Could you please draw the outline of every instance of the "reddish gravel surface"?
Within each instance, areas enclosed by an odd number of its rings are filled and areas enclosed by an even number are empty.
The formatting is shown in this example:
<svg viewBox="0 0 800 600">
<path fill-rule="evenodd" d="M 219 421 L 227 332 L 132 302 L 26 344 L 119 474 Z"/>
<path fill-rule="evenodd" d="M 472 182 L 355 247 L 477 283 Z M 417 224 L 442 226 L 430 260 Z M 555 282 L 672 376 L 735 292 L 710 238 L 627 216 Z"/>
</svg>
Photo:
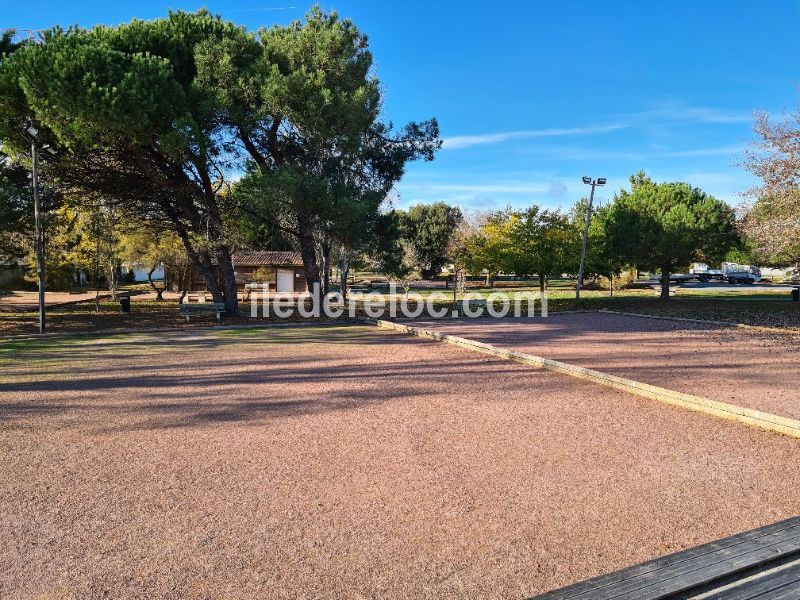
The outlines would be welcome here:
<svg viewBox="0 0 800 600">
<path fill-rule="evenodd" d="M 518 596 L 535 593 L 797 514 L 800 507 L 800 444 L 794 440 L 446 345 L 365 327 L 138 335 L 0 345 L 0 597 L 366 597 Z"/>
<path fill-rule="evenodd" d="M 0 312 L 11 311 L 29 311 L 38 309 L 38 292 L 20 292 L 18 291 L 5 294 L 0 294 Z M 46 292 L 45 297 L 45 302 L 46 306 L 51 306 L 66 303 L 71 303 L 91 300 L 95 300 L 95 291 L 83 293 L 74 293 Z M 108 296 L 108 292 L 101 294 L 103 297 Z"/>
<path fill-rule="evenodd" d="M 475 319 L 436 321 L 417 321 L 413 324 L 593 369 L 682 392 L 800 419 L 800 357 L 798 351 L 800 336 L 723 327 L 715 325 L 598 313 L 577 313 L 530 319 Z"/>
</svg>

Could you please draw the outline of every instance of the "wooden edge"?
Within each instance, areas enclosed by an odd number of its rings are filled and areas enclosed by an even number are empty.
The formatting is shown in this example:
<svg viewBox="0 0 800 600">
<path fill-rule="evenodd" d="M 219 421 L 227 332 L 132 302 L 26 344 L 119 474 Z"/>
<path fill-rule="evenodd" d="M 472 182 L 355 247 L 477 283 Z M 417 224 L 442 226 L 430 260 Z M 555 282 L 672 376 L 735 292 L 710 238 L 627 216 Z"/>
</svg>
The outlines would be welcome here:
<svg viewBox="0 0 800 600">
<path fill-rule="evenodd" d="M 541 368 L 578 378 L 654 400 L 695 411 L 736 421 L 776 433 L 800 439 L 800 421 L 761 411 L 671 390 L 575 365 L 501 348 L 485 343 L 421 328 L 379 319 L 364 318 L 365 322 L 387 329 L 440 341 L 530 366 Z"/>
</svg>

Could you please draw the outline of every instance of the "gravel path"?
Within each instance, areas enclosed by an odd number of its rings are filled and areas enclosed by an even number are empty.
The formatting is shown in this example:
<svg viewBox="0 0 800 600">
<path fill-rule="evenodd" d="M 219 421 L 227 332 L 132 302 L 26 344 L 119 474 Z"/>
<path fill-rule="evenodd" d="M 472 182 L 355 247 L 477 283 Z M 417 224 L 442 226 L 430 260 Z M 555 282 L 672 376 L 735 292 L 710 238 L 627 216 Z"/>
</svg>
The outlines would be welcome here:
<svg viewBox="0 0 800 600">
<path fill-rule="evenodd" d="M 0 597 L 157 597 L 161 598 L 518 596 L 539 592 L 797 514 L 800 507 L 800 453 L 797 441 L 442 344 L 364 327 L 352 327 L 142 335 L 0 346 Z"/>
<path fill-rule="evenodd" d="M 38 311 L 38 292 L 25 292 L 15 291 L 5 294 L 0 294 L 0 312 L 15 311 Z M 82 293 L 46 292 L 45 297 L 45 306 L 52 306 L 67 303 L 71 303 L 91 300 L 95 299 L 96 293 L 93 291 Z M 109 292 L 101 292 L 101 297 L 105 297 L 109 296 Z"/>
<path fill-rule="evenodd" d="M 416 321 L 411 323 L 503 347 L 586 367 L 674 390 L 794 418 L 800 420 L 800 360 L 798 354 L 800 336 L 769 333 L 704 324 L 600 313 L 577 313 L 529 319 L 474 319 L 431 321 Z"/>
</svg>

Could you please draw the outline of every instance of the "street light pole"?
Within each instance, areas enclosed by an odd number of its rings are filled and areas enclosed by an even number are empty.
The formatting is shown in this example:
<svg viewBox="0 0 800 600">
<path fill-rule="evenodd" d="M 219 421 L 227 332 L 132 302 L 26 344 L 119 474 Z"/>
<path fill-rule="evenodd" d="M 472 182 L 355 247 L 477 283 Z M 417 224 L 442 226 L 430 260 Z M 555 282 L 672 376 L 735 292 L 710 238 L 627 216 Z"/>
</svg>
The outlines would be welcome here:
<svg viewBox="0 0 800 600">
<path fill-rule="evenodd" d="M 38 171 L 36 143 L 34 139 L 31 143 L 32 159 L 32 181 L 34 205 L 35 227 L 35 249 L 37 265 L 38 293 L 39 319 L 39 334 L 45 334 L 45 270 L 43 240 L 41 220 L 41 211 L 38 182 Z"/>
<path fill-rule="evenodd" d="M 582 243 L 582 247 L 579 268 L 578 278 L 576 288 L 576 300 L 580 299 L 580 292 L 583 284 L 583 280 L 587 250 L 588 234 L 593 206 L 593 199 L 596 186 L 603 186 L 606 182 L 606 178 L 600 178 L 593 180 L 589 177 L 584 176 L 582 180 L 584 184 L 591 185 L 591 190 L 587 209 L 585 219 Z"/>
</svg>

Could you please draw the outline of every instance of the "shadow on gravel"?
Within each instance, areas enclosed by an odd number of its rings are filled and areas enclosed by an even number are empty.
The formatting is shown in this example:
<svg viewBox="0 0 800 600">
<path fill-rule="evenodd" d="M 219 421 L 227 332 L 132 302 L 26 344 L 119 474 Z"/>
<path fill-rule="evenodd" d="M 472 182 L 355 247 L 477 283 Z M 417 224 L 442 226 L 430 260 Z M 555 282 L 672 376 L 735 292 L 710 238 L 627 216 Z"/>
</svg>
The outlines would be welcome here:
<svg viewBox="0 0 800 600">
<path fill-rule="evenodd" d="M 394 346 L 409 346 L 409 337 L 370 328 L 342 328 L 310 331 L 263 331 L 222 335 L 209 335 L 177 340 L 138 339 L 81 341 L 73 347 L 52 346 L 26 351 L 19 380 L 7 379 L 0 387 L 0 426 L 6 428 L 53 427 L 82 430 L 101 435 L 124 431 L 173 430 L 231 424 L 261 424 L 271 419 L 357 410 L 414 397 L 430 400 L 444 388 L 458 393 L 460 377 L 497 382 L 516 388 L 522 387 L 518 368 L 511 363 L 473 356 L 448 368 L 433 359 L 393 361 L 381 358 L 392 354 Z M 306 352 L 295 350 L 269 351 L 264 343 L 289 344 L 348 344 L 348 350 Z M 164 359 L 164 352 L 176 345 L 192 355 L 184 362 L 181 357 Z M 503 400 L 495 382 L 487 392 L 487 397 L 498 391 L 497 401 Z M 147 354 L 128 353 L 125 349 L 142 350 L 142 344 Z M 66 361 L 47 368 L 49 360 Z M 85 368 L 79 360 L 93 359 Z"/>
</svg>

